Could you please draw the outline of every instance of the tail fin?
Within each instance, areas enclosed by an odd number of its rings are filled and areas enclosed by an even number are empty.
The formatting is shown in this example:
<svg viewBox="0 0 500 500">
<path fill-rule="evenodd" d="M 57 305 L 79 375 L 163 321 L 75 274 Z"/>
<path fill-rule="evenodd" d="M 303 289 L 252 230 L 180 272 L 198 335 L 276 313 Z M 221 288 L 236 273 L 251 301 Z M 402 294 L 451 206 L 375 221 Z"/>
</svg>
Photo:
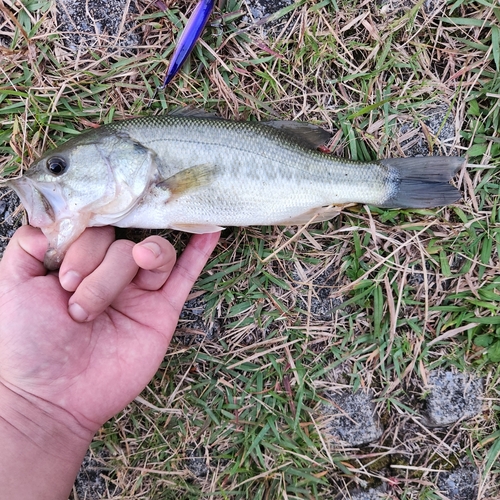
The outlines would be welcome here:
<svg viewBox="0 0 500 500">
<path fill-rule="evenodd" d="M 394 174 L 397 179 L 397 184 L 391 196 L 380 206 L 386 208 L 428 208 L 447 205 L 460 200 L 461 194 L 456 188 L 449 184 L 450 179 L 459 171 L 465 160 L 459 157 L 429 156 L 425 157 L 397 158 L 380 160 L 380 163 L 393 169 Z"/>
</svg>

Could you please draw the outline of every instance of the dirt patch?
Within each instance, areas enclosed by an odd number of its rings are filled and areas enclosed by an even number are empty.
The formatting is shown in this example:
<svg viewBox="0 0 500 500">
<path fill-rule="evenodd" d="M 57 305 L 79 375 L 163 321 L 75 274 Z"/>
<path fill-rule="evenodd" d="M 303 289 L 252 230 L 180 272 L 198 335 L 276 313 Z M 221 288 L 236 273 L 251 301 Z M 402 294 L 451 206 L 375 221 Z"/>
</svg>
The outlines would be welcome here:
<svg viewBox="0 0 500 500">
<path fill-rule="evenodd" d="M 74 487 L 76 495 L 70 496 L 70 500 L 98 500 L 104 498 L 109 498 L 113 496 L 117 496 L 120 492 L 120 488 L 116 487 L 112 487 L 112 491 L 109 490 L 110 483 L 107 477 L 110 472 L 109 467 L 105 465 L 105 460 L 109 458 L 109 455 L 105 449 L 94 455 L 92 452 L 88 451 L 83 461 L 75 482 Z"/>
<path fill-rule="evenodd" d="M 17 228 L 21 226 L 23 218 L 23 211 L 19 209 L 20 201 L 16 194 L 9 188 L 0 187 L 0 258 L 2 257 L 5 249 L 10 239 L 14 234 Z"/>
<path fill-rule="evenodd" d="M 138 9 L 134 1 L 122 0 L 88 0 L 84 2 L 80 0 L 56 0 L 59 32 L 63 35 L 63 44 L 72 51 L 84 50 L 102 46 L 108 50 L 121 49 L 130 52 L 135 52 L 135 48 L 142 43 L 141 37 L 135 26 L 132 18 L 138 13 Z"/>
<path fill-rule="evenodd" d="M 179 322 L 175 333 L 174 340 L 186 345 L 199 344 L 205 341 L 215 341 L 220 335 L 223 326 L 219 320 L 205 321 L 203 317 L 206 305 L 202 297 L 200 296 L 191 299 L 186 302 L 181 312 Z"/>
</svg>

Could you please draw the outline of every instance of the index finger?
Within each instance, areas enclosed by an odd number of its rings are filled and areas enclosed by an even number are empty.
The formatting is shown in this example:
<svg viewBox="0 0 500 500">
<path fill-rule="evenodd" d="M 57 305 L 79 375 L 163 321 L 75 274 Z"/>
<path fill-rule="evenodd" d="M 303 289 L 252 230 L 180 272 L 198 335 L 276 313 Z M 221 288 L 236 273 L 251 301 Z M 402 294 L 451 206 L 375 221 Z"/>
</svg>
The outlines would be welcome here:
<svg viewBox="0 0 500 500">
<path fill-rule="evenodd" d="M 87 228 L 69 248 L 59 269 L 59 277 L 61 285 L 67 291 L 74 292 L 85 278 L 93 272 L 102 262 L 108 249 L 115 238 L 114 228 L 107 226 L 102 227 L 97 227 Z"/>
</svg>

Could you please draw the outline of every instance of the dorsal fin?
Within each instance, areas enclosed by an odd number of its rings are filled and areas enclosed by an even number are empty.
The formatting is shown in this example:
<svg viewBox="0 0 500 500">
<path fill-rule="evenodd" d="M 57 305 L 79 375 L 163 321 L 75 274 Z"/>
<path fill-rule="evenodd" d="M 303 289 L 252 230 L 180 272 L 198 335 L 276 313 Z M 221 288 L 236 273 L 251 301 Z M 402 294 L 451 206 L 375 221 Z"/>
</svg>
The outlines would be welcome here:
<svg viewBox="0 0 500 500">
<path fill-rule="evenodd" d="M 306 122 L 290 121 L 269 121 L 267 122 L 259 122 L 264 125 L 272 127 L 283 131 L 293 138 L 302 145 L 311 149 L 316 149 L 320 146 L 324 145 L 331 138 L 331 134 L 327 131 L 320 127 Z"/>
<path fill-rule="evenodd" d="M 202 109 L 197 108 L 190 106 L 184 107 L 179 107 L 175 109 L 168 113 L 169 116 L 174 116 L 195 118 L 212 119 L 221 120 L 225 120 L 225 119 L 215 114 L 206 111 Z"/>
<path fill-rule="evenodd" d="M 305 147 L 316 150 L 317 148 L 326 144 L 331 137 L 330 133 L 321 127 L 305 122 L 282 120 L 273 121 L 255 122 L 259 124 L 275 128 L 281 130 Z M 196 118 L 220 120 L 226 120 L 226 119 L 202 109 L 195 108 L 190 106 L 176 108 L 167 114 L 174 116 Z"/>
</svg>

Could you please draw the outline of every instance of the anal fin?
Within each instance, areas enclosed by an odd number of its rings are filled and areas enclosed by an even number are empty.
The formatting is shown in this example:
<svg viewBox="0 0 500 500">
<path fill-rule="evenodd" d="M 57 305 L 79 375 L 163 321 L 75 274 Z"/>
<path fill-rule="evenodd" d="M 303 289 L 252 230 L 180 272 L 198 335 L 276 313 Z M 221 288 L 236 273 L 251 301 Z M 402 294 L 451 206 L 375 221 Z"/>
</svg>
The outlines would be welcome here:
<svg viewBox="0 0 500 500">
<path fill-rule="evenodd" d="M 303 225 L 309 223 L 323 222 L 331 219 L 339 215 L 344 207 L 353 206 L 356 204 L 350 203 L 347 204 L 323 207 L 317 207 L 309 210 L 303 213 L 275 223 L 277 225 Z"/>
<path fill-rule="evenodd" d="M 222 230 L 226 228 L 218 226 L 214 224 L 177 224 L 169 224 L 169 228 L 180 231 L 196 234 L 214 233 Z"/>
</svg>

